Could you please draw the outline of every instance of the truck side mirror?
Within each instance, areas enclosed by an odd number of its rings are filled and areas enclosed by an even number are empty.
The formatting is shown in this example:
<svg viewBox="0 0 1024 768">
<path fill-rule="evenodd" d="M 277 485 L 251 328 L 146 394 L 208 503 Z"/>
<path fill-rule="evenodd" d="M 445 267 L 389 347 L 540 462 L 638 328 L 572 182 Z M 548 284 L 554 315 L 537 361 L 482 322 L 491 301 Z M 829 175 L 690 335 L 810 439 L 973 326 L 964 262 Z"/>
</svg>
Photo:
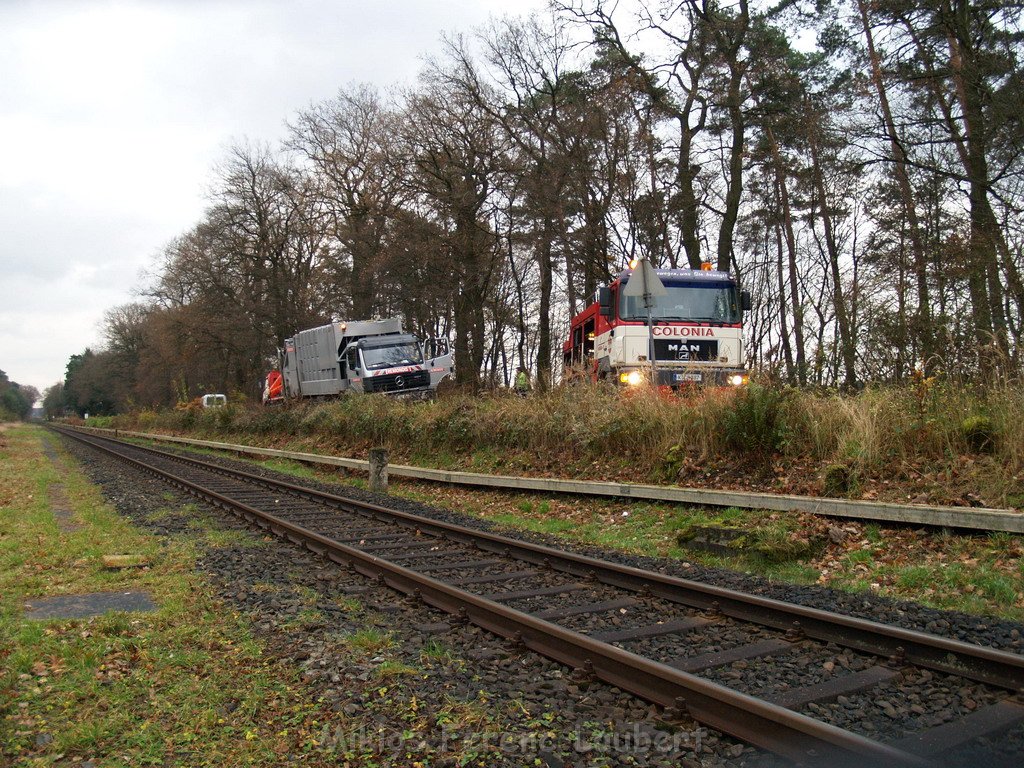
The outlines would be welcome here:
<svg viewBox="0 0 1024 768">
<path fill-rule="evenodd" d="M 599 312 L 602 317 L 612 317 L 614 313 L 612 301 L 612 292 L 609 287 L 603 286 L 598 289 L 598 294 Z"/>
<path fill-rule="evenodd" d="M 743 290 L 740 294 L 740 299 L 741 307 L 742 311 L 750 311 L 752 307 L 752 299 L 751 294 L 748 290 Z"/>
</svg>

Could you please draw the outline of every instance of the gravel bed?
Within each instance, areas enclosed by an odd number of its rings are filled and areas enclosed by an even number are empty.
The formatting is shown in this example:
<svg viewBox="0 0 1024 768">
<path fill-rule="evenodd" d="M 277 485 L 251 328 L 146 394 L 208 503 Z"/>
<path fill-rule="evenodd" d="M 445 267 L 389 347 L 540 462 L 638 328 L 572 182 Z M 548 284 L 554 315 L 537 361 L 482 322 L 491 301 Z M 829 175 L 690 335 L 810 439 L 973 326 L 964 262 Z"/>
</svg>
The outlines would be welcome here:
<svg viewBox="0 0 1024 768">
<path fill-rule="evenodd" d="M 754 594 L 962 640 L 1012 652 L 1024 654 L 1024 623 L 935 609 L 908 601 L 901 601 L 869 594 L 852 594 L 824 587 L 787 584 L 739 572 L 702 566 L 674 559 L 648 557 L 574 543 L 562 538 L 530 532 L 509 531 L 484 520 L 393 496 L 376 494 L 339 483 L 329 483 L 303 478 L 301 483 L 336 495 L 386 506 L 402 511 L 447 522 L 499 533 L 512 538 L 551 546 L 568 551 Z M 230 467 L 243 469 L 257 475 L 295 482 L 295 477 L 251 463 L 226 458 L 203 455 L 204 460 Z M 188 451 L 161 446 L 161 450 L 196 456 Z"/>
<path fill-rule="evenodd" d="M 601 682 L 577 678 L 568 669 L 422 605 L 291 544 L 262 536 L 226 513 L 170 491 L 168 486 L 70 440 L 64 443 L 119 512 L 144 529 L 165 537 L 196 533 L 196 515 L 210 528 L 240 533 L 226 546 L 205 546 L 197 564 L 225 609 L 243 613 L 270 652 L 301 666 L 311 696 L 342 725 L 321 735 L 322 749 L 336 748 L 339 759 L 354 746 L 385 765 L 405 765 L 423 755 L 433 766 L 456 766 L 469 754 L 486 756 L 486 765 L 521 766 L 777 766 L 783 762 L 690 721 L 665 724 L 658 708 Z M 353 653 L 354 637 L 386 638 L 386 647 Z M 429 725 L 402 743 L 396 743 L 402 733 L 410 734 L 410 711 Z M 180 511 L 188 503 L 193 512 Z"/>
<path fill-rule="evenodd" d="M 910 670 L 903 676 L 876 687 L 867 693 L 841 697 L 834 702 L 808 705 L 805 712 L 815 717 L 828 717 L 834 724 L 854 730 L 876 739 L 895 741 L 912 732 L 934 727 L 969 714 L 982 706 L 998 701 L 997 696 L 983 685 L 967 682 L 962 679 L 924 670 Z"/>
<path fill-rule="evenodd" d="M 522 598 L 505 603 L 521 611 L 533 613 L 553 609 L 564 609 L 573 607 L 581 604 L 602 602 L 622 597 L 622 591 L 612 587 L 596 584 L 585 589 L 541 597 Z"/>
<path fill-rule="evenodd" d="M 461 562 L 468 562 L 473 559 L 472 555 L 467 557 L 447 557 L 443 560 L 429 561 L 421 560 L 416 563 L 416 567 L 431 568 L 430 573 L 431 577 L 441 582 L 457 582 L 461 579 L 466 579 L 480 575 L 497 575 L 501 573 L 509 573 L 527 568 L 515 567 L 520 563 L 510 562 L 495 563 L 491 565 L 474 565 L 470 567 L 440 569 L 446 561 L 453 564 Z M 500 586 L 502 582 L 494 582 L 492 586 Z M 477 557 L 481 561 L 483 557 Z"/>
<path fill-rule="evenodd" d="M 630 643 L 617 643 L 622 647 L 639 654 L 664 662 L 722 651 L 766 640 L 776 640 L 780 638 L 778 631 L 766 629 L 754 625 L 728 621 L 711 623 L 691 630 L 684 635 L 670 635 L 637 640 Z"/>
<path fill-rule="evenodd" d="M 301 634 L 312 648 L 293 652 L 294 639 L 285 640 L 283 653 L 306 665 L 308 681 L 331 707 L 348 715 L 375 713 L 373 693 L 352 695 L 350 683 L 376 684 L 374 659 L 355 665 L 334 650 L 337 636 L 368 626 L 392 633 L 402 627 L 395 649 L 412 666 L 437 639 L 436 625 L 447 618 L 310 555 L 275 541 L 234 551 L 218 550 L 215 566 L 208 555 L 200 565 L 214 576 L 221 598 L 241 606 L 256 619 L 259 632 Z M 655 749 L 621 749 L 633 739 L 645 744 L 665 737 L 655 709 L 605 684 L 576 680 L 567 669 L 528 654 L 473 627 L 454 626 L 442 636 L 472 667 L 437 670 L 441 682 L 416 684 L 426 688 L 441 688 L 444 699 L 472 700 L 484 683 L 490 695 L 507 699 L 507 712 L 528 711 L 535 718 L 537 705 L 563 722 L 602 724 L 599 730 L 564 727 L 552 750 L 521 748 L 515 758 L 502 741 L 509 765 L 525 765 L 524 758 L 546 765 L 777 765 L 779 760 L 687 723 L 688 732 L 701 733 L 669 754 Z M 742 574 L 579 546 L 552 537 L 500 531 L 504 534 L 618 562 L 809 605 L 1022 652 L 1020 625 L 941 611 L 869 595 L 850 595 L 823 588 L 782 585 Z M 961 715 L 996 699 L 986 687 L 943 676 L 918 670 L 909 677 L 869 693 L 806 707 L 806 713 L 882 740 L 900 738 L 908 727 L 927 727 Z M 706 678 L 755 695 L 767 695 L 860 670 L 877 660 L 833 648 L 807 645 L 791 653 L 738 662 L 701 673 Z M 665 661 L 734 647 L 780 635 L 741 623 L 724 620 L 685 633 L 620 643 L 626 649 Z M 640 605 L 604 613 L 562 618 L 557 623 L 577 631 L 590 632 L 643 625 L 698 614 L 662 600 L 632 596 Z M 526 581 L 492 582 L 467 587 L 478 594 L 571 583 L 572 576 L 509 560 L 508 564 L 454 572 L 449 579 L 515 570 L 536 570 L 539 574 Z M 348 487 L 303 480 L 331 492 L 478 529 L 495 530 L 488 522 L 392 497 L 382 497 Z M 994 741 L 994 751 L 979 759 L 977 751 L 958 753 L 952 765 L 1017 765 L 1024 750 L 1024 727 Z M 512 603 L 519 609 L 536 611 L 622 597 L 622 592 L 593 583 L 585 590 Z M 307 568 L 333 575 L 314 579 L 319 598 L 314 604 L 288 596 L 304 585 Z M 500 555 L 467 548 L 437 560 L 503 559 Z M 224 588 L 237 583 L 240 559 L 261 578 L 238 591 Z M 161 517 L 150 526 L 164 533 L 188 532 L 190 525 Z M 267 476 L 294 479 L 244 462 L 221 459 L 217 462 Z M 361 603 L 376 612 L 354 615 L 347 595 L 358 592 Z M 531 746 L 538 742 L 528 726 L 521 732 L 512 727 L 502 733 L 520 733 Z M 392 721 L 379 727 L 400 732 L 404 724 Z M 267 551 L 277 551 L 277 563 L 268 565 L 264 557 Z M 452 542 L 439 542 L 447 550 L 459 547 Z M 429 691 L 412 695 L 429 701 Z M 400 554 L 398 547 L 378 555 Z"/>
<path fill-rule="evenodd" d="M 738 661 L 726 666 L 707 670 L 701 673 L 702 677 L 739 690 L 754 696 L 767 698 L 792 689 L 820 683 L 843 674 L 843 670 L 855 672 L 874 665 L 874 659 L 824 646 L 806 645 L 791 653 L 765 656 L 755 659 Z"/>
<path fill-rule="evenodd" d="M 1020 768 L 1022 761 L 1021 755 L 1024 750 L 1024 729 L 1018 728 L 1006 734 L 1000 734 L 993 737 L 983 737 L 974 741 L 966 748 L 951 751 L 945 756 L 946 766 L 962 766 L 972 768 Z M 985 756 L 979 759 L 979 754 Z"/>
<path fill-rule="evenodd" d="M 689 610 L 676 604 L 659 599 L 643 598 L 627 593 L 633 599 L 637 601 L 637 605 L 598 614 L 579 615 L 557 620 L 559 624 L 573 630 L 590 633 L 651 625 L 682 618 L 697 617 L 703 618 L 702 614 L 695 610 Z"/>
</svg>

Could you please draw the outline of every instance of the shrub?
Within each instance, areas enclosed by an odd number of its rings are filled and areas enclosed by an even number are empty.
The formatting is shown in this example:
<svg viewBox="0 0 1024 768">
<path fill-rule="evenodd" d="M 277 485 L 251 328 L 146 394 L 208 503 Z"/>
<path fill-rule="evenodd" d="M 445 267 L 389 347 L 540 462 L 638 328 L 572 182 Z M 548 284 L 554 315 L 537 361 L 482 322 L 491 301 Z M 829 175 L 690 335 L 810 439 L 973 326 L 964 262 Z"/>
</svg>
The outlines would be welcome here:
<svg viewBox="0 0 1024 768">
<path fill-rule="evenodd" d="M 136 425 L 139 430 L 146 431 L 158 426 L 161 416 L 157 411 L 150 409 L 144 409 L 136 415 Z"/>
<path fill-rule="evenodd" d="M 409 457 L 445 457 L 445 466 L 459 467 L 467 453 L 514 456 L 545 469 L 559 468 L 589 476 L 634 469 L 630 479 L 678 481 L 680 468 L 689 465 L 724 468 L 730 459 L 753 457 L 761 461 L 778 452 L 794 459 L 799 471 L 818 475 L 827 495 L 846 496 L 858 493 L 861 483 L 902 472 L 939 474 L 967 450 L 986 451 L 992 456 L 975 463 L 968 479 L 973 491 L 992 501 L 1024 498 L 1024 392 L 1009 385 L 984 390 L 932 382 L 923 396 L 919 387 L 871 387 L 855 395 L 779 388 L 756 383 L 744 389 L 714 388 L 670 396 L 644 389 L 628 390 L 585 382 L 519 398 L 500 391 L 475 395 L 455 391 L 433 401 L 414 402 L 373 395 L 272 407 L 234 403 L 227 409 L 144 411 L 114 419 L 114 425 L 129 430 L 229 433 L 266 440 L 301 434 L 323 451 L 357 452 L 370 445 L 381 445 Z"/>
<path fill-rule="evenodd" d="M 674 482 L 679 476 L 681 471 L 686 457 L 686 453 L 683 447 L 677 443 L 671 446 L 661 459 L 657 467 L 657 474 L 659 479 L 664 482 Z"/>
<path fill-rule="evenodd" d="M 218 430 L 227 430 L 231 425 L 238 409 L 233 403 L 229 405 L 219 408 L 213 410 L 213 419 Z"/>
<path fill-rule="evenodd" d="M 723 412 L 722 430 L 729 448 L 738 451 L 751 451 L 762 455 L 783 450 L 786 445 L 788 437 L 785 409 L 787 398 L 787 390 L 772 389 L 756 384 L 752 384 L 745 389 L 738 391 L 733 399 L 732 408 Z"/>
<path fill-rule="evenodd" d="M 319 403 L 303 410 L 292 409 L 287 406 L 273 406 L 278 409 L 289 411 L 293 421 L 297 424 L 297 431 L 304 433 L 321 433 L 331 431 L 335 416 L 333 404 Z"/>
</svg>

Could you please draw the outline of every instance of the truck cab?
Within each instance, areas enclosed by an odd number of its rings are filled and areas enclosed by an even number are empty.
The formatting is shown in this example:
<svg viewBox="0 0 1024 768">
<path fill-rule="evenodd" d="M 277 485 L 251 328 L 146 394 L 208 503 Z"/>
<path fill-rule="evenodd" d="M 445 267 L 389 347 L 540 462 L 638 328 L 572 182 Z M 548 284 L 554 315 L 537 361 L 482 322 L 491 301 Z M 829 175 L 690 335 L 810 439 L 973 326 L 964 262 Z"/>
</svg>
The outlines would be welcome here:
<svg viewBox="0 0 1024 768">
<path fill-rule="evenodd" d="M 443 355 L 428 359 L 420 342 L 415 336 L 404 334 L 375 337 L 366 337 L 350 342 L 343 350 L 339 361 L 343 378 L 348 380 L 350 391 L 362 393 L 406 393 L 416 391 L 434 391 L 441 380 L 452 373 L 451 355 Z"/>
<path fill-rule="evenodd" d="M 593 379 L 602 379 L 625 385 L 637 385 L 650 380 L 653 373 L 650 355 L 652 336 L 657 373 L 656 385 L 677 388 L 687 385 L 700 384 L 741 386 L 747 381 L 742 331 L 744 312 L 750 308 L 750 294 L 740 289 L 735 277 L 725 272 L 712 270 L 708 264 L 703 270 L 661 269 L 655 271 L 665 288 L 665 294 L 657 297 L 651 312 L 651 328 L 647 324 L 647 311 L 639 297 L 628 295 L 624 289 L 633 275 L 632 269 L 623 271 L 610 285 L 599 288 L 594 302 L 570 321 L 569 337 L 563 346 L 563 358 L 567 370 L 581 371 Z"/>
</svg>

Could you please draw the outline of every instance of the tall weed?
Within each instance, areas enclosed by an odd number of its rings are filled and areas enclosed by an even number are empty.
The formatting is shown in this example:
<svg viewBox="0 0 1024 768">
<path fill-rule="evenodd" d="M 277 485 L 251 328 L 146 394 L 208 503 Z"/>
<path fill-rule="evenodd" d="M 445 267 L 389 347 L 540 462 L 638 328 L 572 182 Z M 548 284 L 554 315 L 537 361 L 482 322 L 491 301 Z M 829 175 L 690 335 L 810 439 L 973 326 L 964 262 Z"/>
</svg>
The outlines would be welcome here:
<svg viewBox="0 0 1024 768">
<path fill-rule="evenodd" d="M 736 393 L 731 408 L 722 411 L 722 429 L 727 447 L 737 451 L 749 451 L 762 456 L 775 452 L 781 452 L 788 443 L 789 429 L 787 417 L 787 407 L 788 393 L 786 389 L 769 388 L 755 383 Z"/>
<path fill-rule="evenodd" d="M 401 452 L 455 454 L 481 451 L 532 456 L 547 465 L 610 461 L 645 468 L 637 477 L 653 476 L 669 455 L 722 462 L 779 455 L 824 466 L 842 465 L 856 476 L 883 475 L 893 463 L 929 461 L 934 467 L 952 467 L 971 454 L 989 465 L 992 476 L 1002 475 L 1000 495 L 1022 494 L 1019 474 L 1024 470 L 1024 394 L 1010 386 L 983 391 L 928 381 L 909 386 L 869 388 L 854 396 L 754 384 L 744 389 L 711 389 L 667 397 L 649 390 L 629 391 L 593 384 L 574 384 L 520 398 L 504 392 L 476 395 L 457 393 L 426 403 L 377 396 L 353 396 L 336 400 L 268 408 L 240 405 L 218 410 L 147 411 L 111 420 L 115 427 L 271 437 L 297 435 L 330 446 L 358 450 L 375 444 Z M 985 426 L 984 456 L 979 451 L 978 424 Z"/>
</svg>

